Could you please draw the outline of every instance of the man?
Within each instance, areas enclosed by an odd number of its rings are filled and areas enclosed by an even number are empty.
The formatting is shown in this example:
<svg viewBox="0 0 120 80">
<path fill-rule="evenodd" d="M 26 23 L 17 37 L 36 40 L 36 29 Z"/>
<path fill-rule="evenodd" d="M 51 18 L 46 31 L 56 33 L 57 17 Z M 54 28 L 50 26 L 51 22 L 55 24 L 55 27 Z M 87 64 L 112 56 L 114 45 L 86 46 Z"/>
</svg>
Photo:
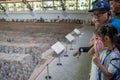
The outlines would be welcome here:
<svg viewBox="0 0 120 80">
<path fill-rule="evenodd" d="M 93 16 L 93 21 L 95 25 L 96 29 L 98 25 L 105 23 L 110 23 L 117 28 L 117 29 L 120 34 L 120 20 L 119 20 L 115 18 L 111 17 L 110 6 L 108 2 L 104 1 L 96 1 L 98 2 L 94 2 L 93 5 L 92 9 L 88 11 L 91 12 L 92 12 Z M 75 56 L 82 53 L 81 52 L 81 51 L 86 52 L 88 52 L 88 54 L 93 55 L 94 53 L 94 47 L 93 49 L 94 42 L 94 38 L 93 36 L 90 40 L 90 44 L 91 42 L 90 47 L 80 47 L 79 50 L 74 53 L 73 52 L 73 56 Z"/>
<path fill-rule="evenodd" d="M 109 0 L 110 5 L 110 9 L 112 10 L 110 10 L 113 16 L 119 19 L 120 19 L 120 0 Z"/>
</svg>

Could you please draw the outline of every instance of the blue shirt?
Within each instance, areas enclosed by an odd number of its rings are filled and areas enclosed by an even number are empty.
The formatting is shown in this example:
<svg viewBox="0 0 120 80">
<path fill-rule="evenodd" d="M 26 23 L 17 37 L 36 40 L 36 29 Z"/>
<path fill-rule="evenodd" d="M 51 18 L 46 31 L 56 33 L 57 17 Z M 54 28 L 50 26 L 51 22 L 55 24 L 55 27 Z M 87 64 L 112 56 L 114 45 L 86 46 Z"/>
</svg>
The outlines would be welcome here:
<svg viewBox="0 0 120 80">
<path fill-rule="evenodd" d="M 120 34 L 120 20 L 116 18 L 112 17 L 110 20 L 111 25 L 113 25 L 118 31 Z"/>
</svg>

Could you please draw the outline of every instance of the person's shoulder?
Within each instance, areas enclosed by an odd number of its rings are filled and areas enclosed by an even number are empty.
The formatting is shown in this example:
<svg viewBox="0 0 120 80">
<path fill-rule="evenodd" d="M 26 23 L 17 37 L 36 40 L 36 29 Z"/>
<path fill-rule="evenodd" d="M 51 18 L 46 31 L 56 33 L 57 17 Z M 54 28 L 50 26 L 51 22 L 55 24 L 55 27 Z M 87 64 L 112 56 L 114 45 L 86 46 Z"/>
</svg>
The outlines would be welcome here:
<svg viewBox="0 0 120 80">
<path fill-rule="evenodd" d="M 115 17 L 111 17 L 112 20 L 116 20 L 120 21 L 120 19 Z"/>
<path fill-rule="evenodd" d="M 120 19 L 116 18 L 117 17 L 112 17 L 111 20 L 118 21 L 120 21 Z"/>
<path fill-rule="evenodd" d="M 112 51 L 111 53 L 111 57 L 114 58 L 118 58 L 119 57 L 120 59 L 120 52 L 118 51 Z"/>
<path fill-rule="evenodd" d="M 110 21 L 111 24 L 116 27 L 116 26 L 119 27 L 120 25 L 119 26 L 120 22 L 120 19 L 118 19 L 114 17 L 112 17 Z"/>
</svg>

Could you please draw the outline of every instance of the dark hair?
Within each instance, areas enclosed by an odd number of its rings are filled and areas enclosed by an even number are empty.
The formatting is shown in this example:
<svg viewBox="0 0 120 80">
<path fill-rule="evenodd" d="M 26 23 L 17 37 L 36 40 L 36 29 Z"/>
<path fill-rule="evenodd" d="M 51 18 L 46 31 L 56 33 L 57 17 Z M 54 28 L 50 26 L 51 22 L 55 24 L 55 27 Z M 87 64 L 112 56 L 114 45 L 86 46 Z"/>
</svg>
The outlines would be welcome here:
<svg viewBox="0 0 120 80">
<path fill-rule="evenodd" d="M 114 38 L 116 46 L 119 50 L 120 52 L 120 32 L 117 36 L 116 34 Z"/>
<path fill-rule="evenodd" d="M 112 25 L 109 23 L 105 24 L 103 24 L 99 25 L 97 29 L 95 30 L 95 34 L 96 34 L 103 38 L 103 37 L 108 36 L 109 36 L 109 37 L 111 41 L 112 42 L 116 45 L 119 50 L 120 50 L 120 34 L 118 34 L 118 32 L 116 28 Z"/>
<path fill-rule="evenodd" d="M 107 2 L 112 1 L 118 2 L 120 0 L 108 0 L 109 1 Z"/>
</svg>

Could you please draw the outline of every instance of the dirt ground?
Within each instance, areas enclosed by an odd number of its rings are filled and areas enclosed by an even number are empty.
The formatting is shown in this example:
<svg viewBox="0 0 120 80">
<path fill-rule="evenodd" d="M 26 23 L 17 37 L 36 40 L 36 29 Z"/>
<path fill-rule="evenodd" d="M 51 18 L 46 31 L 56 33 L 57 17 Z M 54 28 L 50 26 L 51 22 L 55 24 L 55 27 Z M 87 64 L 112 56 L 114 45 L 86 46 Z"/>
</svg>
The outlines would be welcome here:
<svg viewBox="0 0 120 80">
<path fill-rule="evenodd" d="M 8 31 L 21 32 L 25 32 L 26 33 L 27 32 L 31 34 L 42 33 L 48 35 L 46 34 L 51 35 L 54 37 L 61 39 L 63 39 L 65 36 L 66 35 L 71 32 L 73 32 L 71 31 L 75 28 L 80 28 L 84 26 L 80 24 L 68 23 L 41 23 L 27 22 L 0 22 L 0 31 Z"/>
<path fill-rule="evenodd" d="M 55 32 L 64 31 L 62 32 L 66 31 L 69 31 L 75 28 L 76 27 L 81 28 L 79 27 L 83 27 L 79 24 L 69 23 L 41 23 L 27 22 L 0 22 L 0 30 L 5 30 L 10 31 L 11 30 L 20 31 L 35 32 L 46 32 L 46 30 L 49 32 Z"/>
</svg>

